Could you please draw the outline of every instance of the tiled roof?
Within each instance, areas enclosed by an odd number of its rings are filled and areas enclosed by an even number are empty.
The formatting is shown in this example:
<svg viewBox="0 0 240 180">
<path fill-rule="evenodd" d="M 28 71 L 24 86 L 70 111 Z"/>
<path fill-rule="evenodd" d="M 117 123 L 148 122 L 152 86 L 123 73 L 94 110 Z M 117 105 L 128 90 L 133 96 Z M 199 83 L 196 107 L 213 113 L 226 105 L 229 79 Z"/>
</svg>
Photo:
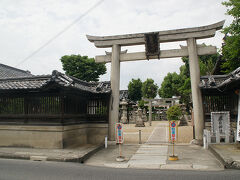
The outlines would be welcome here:
<svg viewBox="0 0 240 180">
<path fill-rule="evenodd" d="M 128 100 L 129 99 L 128 94 L 128 90 L 120 90 L 120 100 L 124 100 L 122 99 Z"/>
<path fill-rule="evenodd" d="M 5 65 L 0 63 L 0 77 L 1 79 L 6 78 L 22 77 L 32 77 L 33 75 L 28 71 L 21 70 L 10 66 Z"/>
<path fill-rule="evenodd" d="M 110 93 L 111 91 L 110 86 L 110 82 L 88 82 L 82 81 L 76 78 L 68 76 L 57 71 L 53 71 L 52 75 L 36 76 L 28 77 L 12 78 L 8 78 L 0 79 L 0 91 L 3 90 L 22 90 L 26 89 L 27 90 L 36 89 L 40 89 L 45 87 L 51 83 L 55 83 L 63 87 L 74 88 L 72 89 L 77 89 L 93 93 Z"/>
<path fill-rule="evenodd" d="M 240 67 L 234 71 L 230 73 L 227 75 L 217 75 L 207 76 L 203 76 L 199 79 L 201 80 L 199 86 L 202 89 L 217 89 L 224 88 L 230 84 L 236 82 L 236 81 L 240 81 Z"/>
</svg>

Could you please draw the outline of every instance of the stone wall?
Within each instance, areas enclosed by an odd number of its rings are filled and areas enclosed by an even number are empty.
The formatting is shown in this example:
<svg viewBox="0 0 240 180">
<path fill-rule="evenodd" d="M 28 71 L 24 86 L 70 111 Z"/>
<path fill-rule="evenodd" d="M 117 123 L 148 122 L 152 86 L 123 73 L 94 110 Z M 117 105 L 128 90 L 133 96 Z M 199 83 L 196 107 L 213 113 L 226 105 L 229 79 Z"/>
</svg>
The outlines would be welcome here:
<svg viewBox="0 0 240 180">
<path fill-rule="evenodd" d="M 59 149 L 78 146 L 85 144 L 100 144 L 104 142 L 104 137 L 107 136 L 108 130 L 108 124 L 80 124 L 82 125 L 60 126 L 28 126 L 20 125 L 16 126 L 6 125 L 0 125 L 0 146 L 5 147 L 21 147 L 42 148 L 55 148 Z"/>
</svg>

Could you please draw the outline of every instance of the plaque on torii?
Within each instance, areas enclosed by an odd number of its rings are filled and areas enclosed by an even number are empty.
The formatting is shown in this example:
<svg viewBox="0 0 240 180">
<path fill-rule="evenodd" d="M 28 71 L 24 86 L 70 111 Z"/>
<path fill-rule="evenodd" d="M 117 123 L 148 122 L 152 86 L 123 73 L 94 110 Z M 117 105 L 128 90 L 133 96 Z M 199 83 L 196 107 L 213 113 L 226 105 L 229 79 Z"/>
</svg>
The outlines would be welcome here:
<svg viewBox="0 0 240 180">
<path fill-rule="evenodd" d="M 115 124 L 118 120 L 119 106 L 119 96 L 120 74 L 120 62 L 131 61 L 167 58 L 184 57 L 189 56 L 189 60 L 191 83 L 193 105 L 195 128 L 195 136 L 199 143 L 202 144 L 204 122 L 201 92 L 198 86 L 200 81 L 200 72 L 199 68 L 198 55 L 208 55 L 217 53 L 217 48 L 214 46 L 196 45 L 196 39 L 203 39 L 213 37 L 215 36 L 216 31 L 222 29 L 225 21 L 220 21 L 220 22 L 206 26 L 197 27 L 163 31 L 144 33 L 131 34 L 111 36 L 93 36 L 87 35 L 88 40 L 94 43 L 95 46 L 99 48 L 107 48 L 112 47 L 112 52 L 105 55 L 96 56 L 95 61 L 99 63 L 107 62 L 111 62 L 111 80 L 112 96 L 110 101 L 109 136 L 109 140 L 114 140 L 115 130 Z M 187 46 L 183 46 L 179 49 L 161 50 L 159 45 L 160 43 L 175 42 L 178 41 L 187 41 Z M 121 52 L 121 46 L 133 46 L 135 45 L 145 45 L 145 52 L 139 52 L 133 53 Z"/>
</svg>

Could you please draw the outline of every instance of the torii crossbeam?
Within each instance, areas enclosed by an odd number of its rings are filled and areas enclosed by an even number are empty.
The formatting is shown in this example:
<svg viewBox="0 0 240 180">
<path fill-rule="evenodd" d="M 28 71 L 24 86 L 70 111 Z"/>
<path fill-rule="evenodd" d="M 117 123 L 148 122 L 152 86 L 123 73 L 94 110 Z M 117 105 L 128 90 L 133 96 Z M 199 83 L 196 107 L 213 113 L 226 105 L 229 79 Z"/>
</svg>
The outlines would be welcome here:
<svg viewBox="0 0 240 180">
<path fill-rule="evenodd" d="M 200 72 L 199 68 L 198 55 L 205 55 L 214 54 L 218 51 L 216 47 L 212 46 L 196 45 L 196 39 L 203 39 L 213 37 L 215 36 L 216 31 L 222 29 L 225 21 L 220 21 L 220 22 L 206 26 L 197 27 L 163 31 L 144 33 L 131 34 L 111 36 L 93 36 L 87 35 L 88 40 L 94 43 L 95 46 L 99 48 L 107 48 L 112 47 L 112 53 L 107 53 L 106 55 L 96 56 L 95 61 L 98 62 L 111 62 L 111 81 L 112 95 L 110 103 L 109 136 L 109 140 L 115 140 L 115 124 L 118 119 L 119 107 L 119 96 L 120 74 L 120 62 L 142 60 L 153 59 L 168 58 L 189 56 L 189 60 L 191 81 L 192 95 L 194 116 L 195 132 L 195 136 L 199 143 L 202 144 L 203 135 L 204 121 L 201 92 L 198 86 L 200 81 Z M 173 42 L 177 41 L 187 41 L 187 47 L 182 46 L 180 49 L 160 50 L 159 45 L 160 43 Z M 121 53 L 121 46 L 125 46 L 144 45 L 145 44 L 146 52 L 128 53 Z"/>
</svg>

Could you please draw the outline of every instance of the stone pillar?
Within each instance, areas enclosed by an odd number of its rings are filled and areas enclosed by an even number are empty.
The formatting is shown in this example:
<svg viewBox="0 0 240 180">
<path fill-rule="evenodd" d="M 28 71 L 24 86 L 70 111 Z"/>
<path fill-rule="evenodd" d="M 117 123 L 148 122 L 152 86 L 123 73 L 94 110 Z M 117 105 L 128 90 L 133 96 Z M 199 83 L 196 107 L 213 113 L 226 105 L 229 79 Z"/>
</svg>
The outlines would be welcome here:
<svg viewBox="0 0 240 180">
<path fill-rule="evenodd" d="M 152 102 L 153 101 L 149 100 L 149 126 L 153 125 L 152 124 Z"/>
<path fill-rule="evenodd" d="M 120 104 L 122 105 L 122 112 L 121 121 L 123 124 L 127 124 L 128 123 L 127 118 L 127 106 L 128 104 L 126 100 L 124 98 Z"/>
<path fill-rule="evenodd" d="M 143 116 L 142 117 L 144 122 L 147 122 L 146 110 L 147 109 L 143 108 Z"/>
<path fill-rule="evenodd" d="M 142 109 L 140 108 L 138 108 L 137 112 L 137 116 L 136 123 L 135 127 L 145 127 L 144 122 L 142 116 Z"/>
<path fill-rule="evenodd" d="M 109 126 L 109 133 L 108 138 L 110 141 L 114 141 L 115 139 L 115 124 L 118 122 L 119 118 L 119 95 L 120 77 L 120 51 L 121 47 L 119 45 L 115 44 L 112 48 L 112 52 L 111 71 L 111 85 L 112 95 L 110 99 Z"/>
<path fill-rule="evenodd" d="M 195 137 L 196 139 L 199 144 L 202 144 L 203 137 L 204 119 L 203 108 L 202 101 L 202 97 L 201 92 L 199 87 L 200 79 L 200 74 L 199 61 L 197 52 L 197 48 L 196 41 L 194 38 L 191 38 L 187 40 L 188 49 L 189 57 L 189 64 L 191 80 L 192 99 L 193 103 L 194 118 L 195 132 Z"/>
</svg>

